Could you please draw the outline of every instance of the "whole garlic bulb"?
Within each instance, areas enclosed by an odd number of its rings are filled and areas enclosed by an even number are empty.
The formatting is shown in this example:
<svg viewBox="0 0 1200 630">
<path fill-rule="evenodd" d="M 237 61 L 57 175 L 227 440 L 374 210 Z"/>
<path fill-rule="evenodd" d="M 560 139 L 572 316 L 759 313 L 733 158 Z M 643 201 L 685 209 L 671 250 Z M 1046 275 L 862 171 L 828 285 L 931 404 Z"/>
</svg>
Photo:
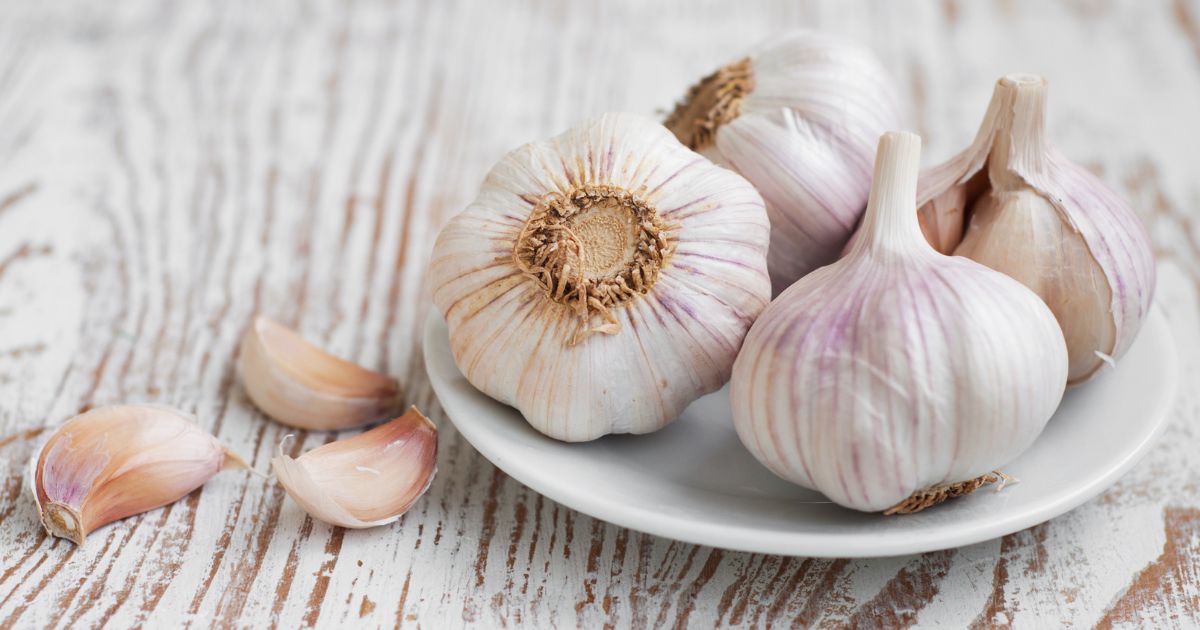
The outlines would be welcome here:
<svg viewBox="0 0 1200 630">
<path fill-rule="evenodd" d="M 1017 279 L 1035 291 L 1049 305 L 1063 329 L 1070 357 L 1069 384 L 1085 382 L 1129 348 L 1150 308 L 1155 285 L 1155 267 L 1149 238 L 1133 210 L 1098 178 L 1067 159 L 1047 143 L 1044 130 L 1045 80 L 1032 75 L 1012 75 L 999 79 L 982 126 L 970 148 L 923 175 L 917 199 L 927 239 L 940 251 L 968 257 Z"/>
<path fill-rule="evenodd" d="M 971 260 L 938 254 L 922 238 L 914 205 L 921 139 L 910 133 L 888 133 L 880 140 L 872 191 L 860 238 L 846 257 L 803 278 L 778 297 L 753 325 L 735 365 L 731 385 L 732 408 L 738 435 L 754 456 L 782 478 L 822 492 L 839 505 L 863 511 L 911 511 L 994 478 L 989 472 L 1011 461 L 1034 441 L 1057 407 L 1065 389 L 1067 360 L 1063 335 L 1047 306 L 1022 284 Z"/>
<path fill-rule="evenodd" d="M 661 124 L 634 114 L 606 114 L 548 141 L 526 145 L 506 155 L 489 173 L 475 202 L 446 225 L 435 242 L 430 269 L 434 303 L 446 318 L 454 359 L 469 381 L 484 393 L 521 411 L 532 427 L 554 438 L 570 441 L 590 440 L 609 433 L 643 433 L 656 430 L 678 416 L 691 401 L 725 384 L 745 333 L 771 297 L 765 260 L 770 228 L 761 197 L 747 181 L 684 147 Z"/>
<path fill-rule="evenodd" d="M 835 37 L 809 32 L 795 32 L 768 42 L 746 57 L 725 66 L 693 86 L 664 123 L 682 142 L 718 163 L 736 170 L 754 184 L 764 198 L 772 226 L 768 263 L 776 295 L 802 276 L 835 259 L 853 231 L 865 207 L 870 184 L 872 154 L 879 135 L 899 126 L 900 108 L 896 89 L 886 70 L 867 49 Z"/>
</svg>

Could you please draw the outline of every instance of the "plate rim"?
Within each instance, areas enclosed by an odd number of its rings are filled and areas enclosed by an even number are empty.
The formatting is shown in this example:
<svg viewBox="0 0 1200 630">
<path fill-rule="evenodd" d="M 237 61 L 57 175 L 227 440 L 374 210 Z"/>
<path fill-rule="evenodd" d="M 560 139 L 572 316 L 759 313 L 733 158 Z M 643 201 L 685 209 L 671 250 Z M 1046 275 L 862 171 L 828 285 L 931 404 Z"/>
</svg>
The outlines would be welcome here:
<svg viewBox="0 0 1200 630">
<path fill-rule="evenodd" d="M 669 539 L 733 551 L 816 558 L 863 558 L 899 556 L 955 548 L 990 540 L 1034 526 L 1066 513 L 1093 499 L 1112 485 L 1142 459 L 1164 431 L 1178 393 L 1179 368 L 1176 347 L 1169 341 L 1173 336 L 1161 307 L 1154 303 L 1138 336 L 1152 326 L 1167 336 L 1166 350 L 1162 357 L 1167 378 L 1166 393 L 1148 407 L 1149 430 L 1103 474 L 1091 479 L 1063 497 L 1049 499 L 1008 517 L 1002 513 L 984 525 L 965 529 L 960 533 L 914 534 L 898 540 L 884 539 L 868 547 L 850 545 L 844 538 L 818 533 L 764 531 L 707 522 L 694 522 L 667 516 L 639 504 L 624 504 L 579 491 L 551 475 L 543 475 L 490 446 L 475 424 L 455 421 L 454 400 L 447 404 L 444 387 L 435 376 L 431 352 L 439 327 L 446 325 L 437 307 L 431 307 L 423 325 L 423 358 L 431 386 L 446 415 L 471 446 L 498 468 L 525 486 L 564 506 L 611 524 Z"/>
</svg>

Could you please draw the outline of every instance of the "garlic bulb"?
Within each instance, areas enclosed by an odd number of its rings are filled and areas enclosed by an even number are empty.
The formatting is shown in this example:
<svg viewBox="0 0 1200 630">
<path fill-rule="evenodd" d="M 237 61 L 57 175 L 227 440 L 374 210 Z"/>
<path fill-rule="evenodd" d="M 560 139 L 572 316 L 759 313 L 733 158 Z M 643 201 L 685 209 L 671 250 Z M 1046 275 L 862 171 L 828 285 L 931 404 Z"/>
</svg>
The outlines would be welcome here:
<svg viewBox="0 0 1200 630">
<path fill-rule="evenodd" d="M 772 227 L 768 261 L 775 294 L 806 274 L 834 260 L 850 236 L 864 210 L 870 184 L 872 154 L 879 135 L 899 125 L 900 110 L 897 92 L 887 72 L 868 50 L 838 38 L 810 32 L 795 32 L 765 43 L 760 49 L 700 80 L 664 122 L 683 143 L 745 176 L 763 194 Z"/>
<path fill-rule="evenodd" d="M 1097 177 L 1067 160 L 1046 142 L 1044 128 L 1045 80 L 1032 75 L 1010 75 L 999 80 L 983 123 L 972 145 L 950 161 L 923 174 L 918 199 L 923 227 L 930 242 L 942 252 L 966 256 L 1013 277 L 1035 291 L 1049 305 L 1063 329 L 1070 357 L 1069 382 L 1073 385 L 1087 380 L 1129 348 L 1150 308 L 1155 285 L 1155 270 L 1151 244 L 1143 226 L 1129 206 Z"/>
<path fill-rule="evenodd" d="M 240 371 L 246 393 L 256 406 L 273 419 L 286 425 L 309 430 L 340 430 L 359 426 L 386 417 L 398 407 L 400 392 L 397 382 L 389 376 L 371 371 L 327 353 L 308 342 L 290 329 L 263 317 L 257 317 L 243 337 L 239 359 Z"/>
<path fill-rule="evenodd" d="M 294 459 L 281 453 L 270 462 L 279 482 L 287 492 L 308 514 L 321 521 L 348 528 L 368 528 L 396 521 L 428 489 L 436 472 L 437 428 L 414 407 L 402 416 L 359 435 L 329 443 Z"/>
<path fill-rule="evenodd" d="M 113 406 L 94 409 L 73 418 L 57 429 L 30 461 L 29 481 L 43 525 L 50 534 L 82 544 L 87 534 L 103 525 L 171 503 L 187 495 L 226 467 L 247 467 L 242 460 L 224 448 L 217 439 L 197 426 L 191 418 L 173 410 L 152 406 Z"/>
<path fill-rule="evenodd" d="M 640 115 L 607 113 L 548 141 L 526 145 L 508 154 L 490 171 L 475 202 L 445 226 L 434 245 L 431 273 L 434 303 L 446 318 L 455 361 L 469 381 L 484 393 L 521 411 L 532 426 L 548 436 L 567 441 L 590 440 L 609 433 L 643 433 L 656 430 L 675 418 L 691 402 L 725 383 L 745 333 L 771 297 L 766 265 L 769 225 L 761 199 L 749 182 L 682 146 L 664 127 Z"/>
<path fill-rule="evenodd" d="M 1019 282 L 965 258 L 939 255 L 922 238 L 914 204 L 921 139 L 909 133 L 888 133 L 880 140 L 872 190 L 861 236 L 848 256 L 803 278 L 778 297 L 754 324 L 735 365 L 731 385 L 731 402 L 737 433 L 754 456 L 782 478 L 824 493 L 834 502 L 855 510 L 909 512 L 1004 477 L 991 471 L 1011 461 L 1032 443 L 1057 407 L 1065 389 L 1067 359 L 1063 335 L 1046 305 Z"/>
</svg>

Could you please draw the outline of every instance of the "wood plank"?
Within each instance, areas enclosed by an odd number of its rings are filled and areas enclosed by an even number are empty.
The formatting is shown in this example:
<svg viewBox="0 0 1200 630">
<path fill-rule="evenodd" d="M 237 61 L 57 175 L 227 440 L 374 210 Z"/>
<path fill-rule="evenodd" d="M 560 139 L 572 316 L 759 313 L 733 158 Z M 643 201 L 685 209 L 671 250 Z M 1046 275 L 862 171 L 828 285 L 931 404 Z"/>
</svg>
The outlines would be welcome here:
<svg viewBox="0 0 1200 630">
<path fill-rule="evenodd" d="M 1200 508 L 1200 390 L 1184 387 L 1166 435 L 1144 462 L 1103 496 L 1050 523 L 977 546 L 911 557 L 852 561 L 759 556 L 694 546 L 617 528 L 559 506 L 516 483 L 482 459 L 445 419 L 423 372 L 419 330 L 430 303 L 424 273 L 436 229 L 471 200 L 485 171 L 507 150 L 605 110 L 662 111 L 697 77 L 783 27 L 805 26 L 843 33 L 872 45 L 895 74 L 932 164 L 969 141 L 997 76 L 1015 70 L 1043 73 L 1051 82 L 1050 126 L 1058 146 L 1128 194 L 1151 230 L 1160 264 L 1159 301 L 1177 338 L 1186 385 L 1200 379 L 1200 192 L 1192 146 L 1200 135 L 1200 1 L 1141 3 L 1085 0 L 909 3 L 760 0 L 739 3 L 539 2 L 202 2 L 167 4 L 134 0 L 97 9 L 80 2 L 5 4 L 0 15 L 0 305 L 0 626 L 180 625 L 613 627 L 1007 625 L 1200 625 L 1197 515 Z M 344 531 L 310 520 L 270 482 L 227 472 L 181 502 L 98 530 L 82 549 L 43 534 L 24 486 L 24 464 L 47 428 L 93 405 L 149 400 L 186 409 L 262 471 L 288 431 L 254 411 L 237 382 L 234 367 L 239 336 L 258 311 L 278 318 L 341 355 L 394 374 L 443 432 L 438 477 L 426 498 L 396 525 L 374 531 Z M 289 448 L 297 453 L 338 437 L 301 431 Z"/>
</svg>

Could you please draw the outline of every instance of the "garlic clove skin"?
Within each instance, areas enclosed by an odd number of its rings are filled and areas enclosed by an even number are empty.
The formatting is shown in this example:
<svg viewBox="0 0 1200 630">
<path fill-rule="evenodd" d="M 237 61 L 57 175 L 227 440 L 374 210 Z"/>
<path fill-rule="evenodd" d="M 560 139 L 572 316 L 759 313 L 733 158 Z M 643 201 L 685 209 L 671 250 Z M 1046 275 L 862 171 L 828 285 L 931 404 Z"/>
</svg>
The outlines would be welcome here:
<svg viewBox="0 0 1200 630">
<path fill-rule="evenodd" d="M 886 69 L 863 47 L 829 35 L 799 31 L 770 40 L 746 57 L 725 66 L 693 87 L 664 123 L 685 144 L 746 177 L 764 196 L 772 227 L 769 261 L 773 290 L 776 295 L 800 277 L 835 260 L 854 230 L 867 202 L 874 148 L 880 134 L 899 125 L 901 107 L 897 91 Z"/>
<path fill-rule="evenodd" d="M 1130 207 L 1099 178 L 1067 160 L 1046 141 L 1044 129 L 1046 82 L 1039 76 L 1016 74 L 999 79 L 986 115 L 973 144 L 951 160 L 923 174 L 918 197 L 920 217 L 928 239 L 939 251 L 968 257 L 1015 278 L 1035 291 L 1051 308 L 1063 329 L 1070 355 L 1070 385 L 1084 383 L 1128 350 L 1149 310 L 1155 287 L 1155 269 L 1151 245 L 1144 227 Z"/>
<path fill-rule="evenodd" d="M 782 478 L 821 492 L 840 505 L 864 512 L 912 512 L 911 497 L 948 497 L 947 486 L 967 492 L 981 482 L 1003 479 L 992 472 L 1011 461 L 1032 444 L 1061 401 L 1066 382 L 1067 356 L 1064 337 L 1048 307 L 1031 291 L 1013 279 L 966 258 L 937 254 L 922 237 L 915 206 L 920 139 L 911 133 L 888 133 L 881 137 L 869 205 L 859 239 L 846 257 L 801 279 L 773 302 L 753 325 L 735 365 L 731 386 L 731 403 L 737 434 L 755 457 Z"/>
<path fill-rule="evenodd" d="M 224 448 L 217 439 L 200 428 L 191 417 L 164 407 L 123 405 L 97 408 L 75 417 L 56 430 L 30 461 L 29 479 L 42 523 L 49 533 L 82 545 L 87 534 L 106 524 L 172 503 L 192 492 L 224 468 L 247 468 L 245 462 Z"/>
<path fill-rule="evenodd" d="M 431 484 L 436 471 L 437 428 L 413 406 L 404 415 L 356 436 L 327 444 L 295 458 L 281 453 L 270 462 L 279 482 L 304 511 L 314 518 L 338 526 L 356 529 L 369 528 L 394 522 L 422 496 Z"/>
<path fill-rule="evenodd" d="M 430 269 L 433 301 L 448 323 L 450 344 L 457 365 L 472 385 L 494 399 L 517 408 L 535 430 L 562 441 L 586 441 L 611 433 L 648 433 L 667 425 L 693 401 L 725 384 L 745 333 L 771 297 L 766 258 L 770 228 L 761 197 L 745 179 L 684 147 L 661 125 L 640 115 L 617 113 L 594 118 L 551 140 L 523 146 L 504 157 L 489 173 L 474 204 L 448 222 L 435 242 Z"/>
<path fill-rule="evenodd" d="M 239 359 L 239 368 L 246 393 L 255 405 L 271 418 L 285 425 L 308 430 L 339 430 L 361 426 L 388 416 L 399 406 L 400 390 L 398 383 L 389 376 L 371 371 L 325 352 L 286 327 L 261 316 L 255 319 L 243 337 Z"/>
</svg>

